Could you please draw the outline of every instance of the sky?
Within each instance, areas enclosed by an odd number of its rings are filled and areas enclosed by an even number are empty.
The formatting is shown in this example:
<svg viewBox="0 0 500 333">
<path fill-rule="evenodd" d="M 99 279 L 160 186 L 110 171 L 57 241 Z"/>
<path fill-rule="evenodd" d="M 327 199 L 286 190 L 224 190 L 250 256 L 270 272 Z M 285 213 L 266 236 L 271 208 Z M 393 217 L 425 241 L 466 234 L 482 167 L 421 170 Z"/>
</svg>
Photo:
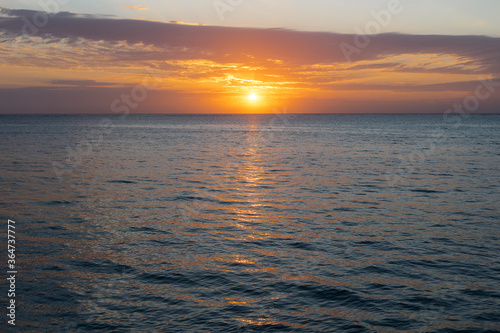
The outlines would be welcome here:
<svg viewBox="0 0 500 333">
<path fill-rule="evenodd" d="M 450 109 L 455 113 L 468 112 L 500 113 L 500 0 L 174 0 L 110 1 L 76 0 L 7 0 L 0 3 L 0 114 L 43 113 L 271 113 L 278 108 L 294 113 L 405 113 L 426 112 L 443 113 Z"/>
</svg>

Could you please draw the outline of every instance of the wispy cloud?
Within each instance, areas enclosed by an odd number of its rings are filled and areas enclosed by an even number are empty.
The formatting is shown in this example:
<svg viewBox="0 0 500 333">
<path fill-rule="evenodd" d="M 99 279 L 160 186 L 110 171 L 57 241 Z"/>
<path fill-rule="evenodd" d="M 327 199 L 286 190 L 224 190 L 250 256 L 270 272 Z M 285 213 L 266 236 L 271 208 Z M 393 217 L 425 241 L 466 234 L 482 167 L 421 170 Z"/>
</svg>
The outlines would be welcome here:
<svg viewBox="0 0 500 333">
<path fill-rule="evenodd" d="M 129 10 L 136 11 L 140 11 L 149 10 L 149 8 L 141 5 L 122 5 L 121 7 Z"/>
<path fill-rule="evenodd" d="M 103 86 L 107 86 L 116 85 L 115 83 L 105 82 L 100 82 L 93 80 L 61 80 L 55 79 L 57 80 L 51 80 L 46 83 L 57 85 L 70 86 L 85 87 L 98 86 L 96 87 Z"/>
</svg>

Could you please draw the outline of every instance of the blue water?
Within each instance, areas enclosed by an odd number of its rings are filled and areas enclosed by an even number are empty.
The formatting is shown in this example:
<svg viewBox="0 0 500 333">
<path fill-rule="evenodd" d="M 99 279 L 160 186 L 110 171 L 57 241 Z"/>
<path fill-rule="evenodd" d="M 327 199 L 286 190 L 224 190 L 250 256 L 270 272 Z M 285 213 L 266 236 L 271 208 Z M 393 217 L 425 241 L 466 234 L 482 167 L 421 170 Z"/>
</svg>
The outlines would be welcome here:
<svg viewBox="0 0 500 333">
<path fill-rule="evenodd" d="M 4 313 L 1 326 L 4 331 L 51 332 L 500 332 L 500 194 L 500 115 L 473 115 L 458 122 L 445 121 L 441 115 L 289 115 L 233 116 L 0 116 L 0 217 L 6 227 L 7 219 L 16 220 L 18 265 L 16 330 L 7 325 Z M 2 281 L 2 305 L 5 310 L 7 285 Z"/>
</svg>

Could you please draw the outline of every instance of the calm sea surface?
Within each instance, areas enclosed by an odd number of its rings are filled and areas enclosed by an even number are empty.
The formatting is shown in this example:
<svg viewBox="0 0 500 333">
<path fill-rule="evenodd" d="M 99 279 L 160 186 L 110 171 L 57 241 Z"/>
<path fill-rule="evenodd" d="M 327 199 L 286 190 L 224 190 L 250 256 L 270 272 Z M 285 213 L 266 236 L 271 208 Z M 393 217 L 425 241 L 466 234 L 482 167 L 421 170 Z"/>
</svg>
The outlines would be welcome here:
<svg viewBox="0 0 500 333">
<path fill-rule="evenodd" d="M 265 115 L 251 116 L 0 116 L 0 216 L 5 236 L 8 218 L 16 221 L 16 330 L 7 325 L 6 240 L 3 236 L 2 309 L 1 331 L 49 332 L 500 332 L 500 115 L 478 115 L 444 120 L 442 115 Z"/>
</svg>

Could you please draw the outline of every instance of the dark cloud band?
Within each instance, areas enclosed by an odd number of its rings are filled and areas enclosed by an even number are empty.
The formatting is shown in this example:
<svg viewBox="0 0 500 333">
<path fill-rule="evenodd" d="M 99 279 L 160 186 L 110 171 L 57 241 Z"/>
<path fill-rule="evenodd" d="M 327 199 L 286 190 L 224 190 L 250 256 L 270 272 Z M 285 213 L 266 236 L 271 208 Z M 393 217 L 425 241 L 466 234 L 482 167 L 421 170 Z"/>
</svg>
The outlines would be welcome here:
<svg viewBox="0 0 500 333">
<path fill-rule="evenodd" d="M 16 10 L 2 9 L 3 16 L 0 20 L 0 30 L 12 34 L 35 34 L 41 37 L 67 39 L 81 38 L 112 43 L 119 41 L 125 41 L 130 44 L 152 45 L 164 49 L 164 60 L 181 59 L 206 59 L 222 63 L 235 62 L 258 63 L 266 62 L 270 58 L 293 64 L 315 64 L 378 59 L 385 56 L 404 54 L 447 54 L 470 59 L 491 74 L 500 73 L 500 38 L 481 36 L 412 35 L 400 34 L 384 34 L 369 36 L 370 42 L 367 46 L 352 54 L 352 59 L 346 59 L 346 54 L 341 45 L 355 47 L 364 36 L 321 32 L 305 32 L 283 29 L 238 28 L 210 26 L 198 26 L 92 16 L 64 12 L 55 14 L 26 10 Z M 38 26 L 35 19 L 37 15 L 46 19 L 39 18 Z"/>
</svg>

